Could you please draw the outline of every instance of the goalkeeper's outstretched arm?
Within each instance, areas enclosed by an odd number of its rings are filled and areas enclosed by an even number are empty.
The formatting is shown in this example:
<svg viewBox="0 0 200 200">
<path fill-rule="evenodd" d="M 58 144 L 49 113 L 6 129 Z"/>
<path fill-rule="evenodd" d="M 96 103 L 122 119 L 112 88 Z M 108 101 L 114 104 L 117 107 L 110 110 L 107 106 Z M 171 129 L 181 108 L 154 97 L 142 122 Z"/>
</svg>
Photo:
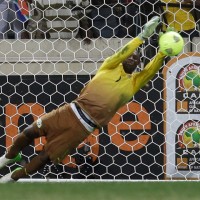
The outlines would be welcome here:
<svg viewBox="0 0 200 200">
<path fill-rule="evenodd" d="M 103 64 L 99 70 L 105 69 L 110 69 L 115 68 L 126 59 L 131 56 L 144 41 L 144 40 L 148 38 L 154 33 L 155 29 L 158 25 L 160 21 L 160 19 L 157 15 L 150 20 L 150 21 L 145 24 L 143 30 L 137 37 L 133 39 L 120 49 L 120 50 L 110 57 L 109 57 L 105 60 Z"/>
<path fill-rule="evenodd" d="M 136 73 L 133 80 L 134 80 L 133 85 L 134 83 L 134 94 L 138 91 L 144 86 L 152 79 L 162 66 L 165 58 L 167 56 L 162 53 L 163 52 L 158 52 L 156 56 L 149 62 L 141 72 Z"/>
</svg>

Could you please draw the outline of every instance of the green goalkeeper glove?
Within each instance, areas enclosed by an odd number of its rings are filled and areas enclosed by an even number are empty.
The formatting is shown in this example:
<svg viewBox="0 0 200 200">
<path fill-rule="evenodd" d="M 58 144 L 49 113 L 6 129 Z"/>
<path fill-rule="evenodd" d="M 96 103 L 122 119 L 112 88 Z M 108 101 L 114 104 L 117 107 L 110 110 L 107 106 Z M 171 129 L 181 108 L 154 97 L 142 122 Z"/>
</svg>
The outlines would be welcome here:
<svg viewBox="0 0 200 200">
<path fill-rule="evenodd" d="M 141 40 L 144 40 L 150 37 L 154 32 L 160 21 L 160 17 L 156 16 L 155 15 L 152 19 L 145 24 L 143 30 L 138 36 Z"/>
<path fill-rule="evenodd" d="M 174 27 L 167 27 L 166 31 L 164 32 L 166 33 L 167 32 L 173 31 L 177 32 Z M 164 33 L 163 32 L 160 32 L 159 35 L 159 39 Z"/>
</svg>

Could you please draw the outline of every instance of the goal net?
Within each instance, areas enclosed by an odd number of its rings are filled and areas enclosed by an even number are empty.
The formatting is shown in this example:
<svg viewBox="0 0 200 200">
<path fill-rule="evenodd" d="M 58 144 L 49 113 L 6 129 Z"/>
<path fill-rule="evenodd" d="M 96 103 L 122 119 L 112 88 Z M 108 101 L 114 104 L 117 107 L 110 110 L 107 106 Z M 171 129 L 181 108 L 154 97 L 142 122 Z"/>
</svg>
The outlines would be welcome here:
<svg viewBox="0 0 200 200">
<path fill-rule="evenodd" d="M 159 31 L 164 30 L 164 26 L 176 24 L 177 28 L 185 28 L 184 23 L 191 22 L 191 31 L 178 29 L 184 34 L 185 46 L 181 55 L 166 61 L 162 68 L 151 81 L 134 96 L 129 103 L 120 109 L 107 126 L 95 131 L 58 165 L 49 163 L 42 169 L 28 177 L 23 181 L 61 181 L 82 179 L 91 180 L 148 180 L 199 179 L 200 171 L 200 123 L 199 119 L 200 105 L 200 45 L 198 21 L 191 21 L 198 19 L 199 7 L 193 3 L 184 7 L 179 1 L 149 1 L 145 0 L 129 1 L 122 0 L 110 1 L 101 0 L 97 1 L 40 0 L 29 3 L 22 1 L 14 1 L 11 7 L 11 0 L 0 3 L 2 16 L 1 21 L 7 28 L 1 30 L 0 49 L 0 107 L 1 111 L 0 120 L 0 150 L 1 156 L 9 149 L 19 132 L 43 115 L 58 107 L 75 99 L 81 90 L 95 74 L 104 59 L 116 52 L 126 43 L 140 32 L 145 22 L 155 15 L 160 15 L 162 20 L 161 26 L 149 40 L 140 47 L 138 51 L 141 56 L 142 64 L 137 68 L 141 71 L 158 50 L 157 40 Z M 42 150 L 45 143 L 45 138 L 39 138 L 26 148 L 22 150 L 22 161 L 12 164 L 0 170 L 0 176 L 4 175 L 28 162 Z M 182 21 L 169 22 L 168 15 L 174 16 L 181 11 L 182 17 L 185 12 L 187 17 Z M 174 5 L 178 11 L 174 13 L 170 10 Z M 7 11 L 11 15 L 6 15 Z"/>
</svg>

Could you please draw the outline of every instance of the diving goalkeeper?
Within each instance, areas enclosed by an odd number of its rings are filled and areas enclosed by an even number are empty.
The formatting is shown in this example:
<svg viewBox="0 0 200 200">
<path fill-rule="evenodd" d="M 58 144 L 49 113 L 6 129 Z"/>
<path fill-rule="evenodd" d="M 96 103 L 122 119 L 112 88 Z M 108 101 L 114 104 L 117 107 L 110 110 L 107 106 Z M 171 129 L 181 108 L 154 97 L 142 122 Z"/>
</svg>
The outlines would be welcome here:
<svg viewBox="0 0 200 200">
<path fill-rule="evenodd" d="M 15 162 L 15 159 L 20 153 L 23 148 L 32 143 L 35 138 L 45 136 L 47 141 L 42 151 L 29 162 L 22 167 L 7 174 L 0 179 L 1 183 L 9 182 L 13 182 L 32 174 L 41 168 L 44 167 L 47 162 L 51 161 L 56 164 L 61 162 L 66 155 L 70 154 L 73 149 L 74 149 L 96 129 L 107 125 L 119 108 L 123 106 L 130 101 L 135 94 L 156 74 L 162 65 L 165 57 L 164 53 L 158 52 L 157 54 L 153 59 L 142 71 L 138 72 L 135 71 L 140 62 L 139 56 L 133 54 L 141 44 L 153 34 L 155 29 L 160 22 L 160 18 L 156 16 L 146 23 L 142 32 L 135 38 L 129 42 L 116 53 L 105 60 L 93 78 L 82 90 L 79 96 L 74 101 L 48 113 L 37 120 L 18 135 L 16 139 L 6 154 L 0 158 L 0 169 L 10 163 Z"/>
</svg>

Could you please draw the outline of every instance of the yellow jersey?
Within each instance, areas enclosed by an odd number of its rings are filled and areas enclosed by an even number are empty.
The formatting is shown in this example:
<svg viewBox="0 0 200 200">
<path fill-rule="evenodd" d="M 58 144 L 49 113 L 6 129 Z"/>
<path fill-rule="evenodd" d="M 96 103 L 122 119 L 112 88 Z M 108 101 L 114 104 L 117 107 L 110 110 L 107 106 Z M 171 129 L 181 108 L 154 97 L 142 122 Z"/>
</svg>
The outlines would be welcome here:
<svg viewBox="0 0 200 200">
<path fill-rule="evenodd" d="M 143 87 L 148 81 L 154 77 L 155 73 L 159 70 L 162 65 L 165 55 L 160 52 L 156 55 L 152 61 L 140 72 L 136 72 L 131 74 L 126 74 L 123 69 L 122 62 L 127 58 L 131 56 L 132 54 L 143 42 L 139 37 L 133 39 L 128 43 L 119 51 L 110 57 L 107 58 L 100 67 L 96 74 L 93 78 L 86 86 L 81 92 L 79 96 L 75 101 L 91 118 L 99 127 L 105 126 L 112 118 L 120 107 L 121 107 L 130 101 L 135 93 Z"/>
</svg>

